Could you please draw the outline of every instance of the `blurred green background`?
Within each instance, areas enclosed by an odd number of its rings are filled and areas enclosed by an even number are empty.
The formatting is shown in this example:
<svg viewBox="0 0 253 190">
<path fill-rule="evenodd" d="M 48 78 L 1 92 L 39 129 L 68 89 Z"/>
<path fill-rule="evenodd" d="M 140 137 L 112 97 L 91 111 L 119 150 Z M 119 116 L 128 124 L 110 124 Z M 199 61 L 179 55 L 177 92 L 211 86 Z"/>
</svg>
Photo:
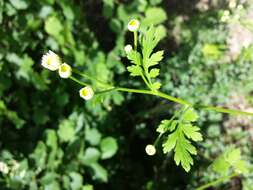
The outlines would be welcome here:
<svg viewBox="0 0 253 190">
<path fill-rule="evenodd" d="M 144 84 L 140 80 L 132 79 L 126 71 L 126 66 L 129 64 L 125 57 L 124 48 L 125 44 L 132 43 L 132 34 L 127 31 L 127 22 L 133 18 L 139 18 L 142 27 L 153 25 L 160 28 L 162 39 L 158 49 L 165 49 L 165 57 L 161 64 L 161 90 L 174 96 L 180 97 L 190 102 L 217 105 L 229 108 L 239 109 L 253 112 L 253 70 L 253 16 L 252 1 L 214 0 L 63 0 L 0 0 L 0 161 L 8 166 L 8 171 L 0 172 L 0 190 L 93 190 L 141 190 L 178 190 L 193 189 L 218 177 L 208 167 L 214 159 L 224 151 L 227 146 L 234 145 L 241 148 L 243 156 L 252 163 L 253 126 L 251 117 L 231 116 L 213 112 L 200 111 L 198 124 L 202 129 L 204 136 L 204 142 L 198 144 L 199 155 L 195 159 L 195 165 L 189 173 L 176 166 L 171 155 L 163 155 L 161 145 L 157 147 L 157 154 L 151 158 L 145 154 L 145 146 L 154 142 L 157 136 L 156 129 L 162 119 L 169 118 L 178 106 L 174 104 L 151 96 L 112 92 L 86 102 L 79 97 L 78 91 L 81 87 L 69 80 L 60 79 L 58 75 L 42 68 L 40 64 L 42 55 L 49 50 L 56 52 L 70 65 L 103 81 L 127 87 L 144 88 Z M 246 178 L 238 177 L 221 186 L 211 189 L 236 190 L 253 190 L 253 177 L 250 173 Z"/>
</svg>

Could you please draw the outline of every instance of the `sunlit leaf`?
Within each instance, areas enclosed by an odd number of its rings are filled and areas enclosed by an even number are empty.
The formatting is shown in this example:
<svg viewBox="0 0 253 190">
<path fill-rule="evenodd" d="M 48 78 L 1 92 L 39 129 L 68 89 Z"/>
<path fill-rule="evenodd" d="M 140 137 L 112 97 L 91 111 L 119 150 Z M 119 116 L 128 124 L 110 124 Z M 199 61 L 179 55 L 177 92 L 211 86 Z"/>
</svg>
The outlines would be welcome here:
<svg viewBox="0 0 253 190">
<path fill-rule="evenodd" d="M 103 159 L 107 159 L 112 157 L 117 151 L 118 147 L 116 139 L 115 139 L 112 137 L 107 137 L 103 139 L 102 140 L 100 144 L 101 151 L 102 153 L 101 158 Z"/>
</svg>

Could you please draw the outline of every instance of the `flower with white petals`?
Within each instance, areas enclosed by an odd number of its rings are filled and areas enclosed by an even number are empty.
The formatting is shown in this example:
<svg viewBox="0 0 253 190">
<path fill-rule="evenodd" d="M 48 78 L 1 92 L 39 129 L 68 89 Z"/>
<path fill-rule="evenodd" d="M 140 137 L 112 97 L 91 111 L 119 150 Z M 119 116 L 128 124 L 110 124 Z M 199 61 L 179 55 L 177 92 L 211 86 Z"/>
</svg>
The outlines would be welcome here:
<svg viewBox="0 0 253 190">
<path fill-rule="evenodd" d="M 136 19 L 133 19 L 129 21 L 128 26 L 128 30 L 132 32 L 134 32 L 138 30 L 140 26 L 140 22 Z"/>
<path fill-rule="evenodd" d="M 52 71 L 54 71 L 58 70 L 59 67 L 61 63 L 60 57 L 52 51 L 50 49 L 47 54 L 43 55 L 41 65 L 46 68 Z"/>
<path fill-rule="evenodd" d="M 126 53 L 127 54 L 131 52 L 133 48 L 132 47 L 130 44 L 127 44 L 124 48 L 124 49 Z"/>
<path fill-rule="evenodd" d="M 64 63 L 60 65 L 58 72 L 59 72 L 59 76 L 62 78 L 69 78 L 70 77 L 72 73 L 72 69 L 71 66 L 65 63 Z"/>
<path fill-rule="evenodd" d="M 89 86 L 87 86 L 79 90 L 80 97 L 81 97 L 86 100 L 90 100 L 93 96 L 94 94 L 93 89 Z"/>
<path fill-rule="evenodd" d="M 145 150 L 148 155 L 151 156 L 155 155 L 156 151 L 156 149 L 154 145 L 149 144 L 149 145 L 146 146 Z"/>
<path fill-rule="evenodd" d="M 9 168 L 8 167 L 4 162 L 0 162 L 0 172 L 4 173 L 2 174 L 7 174 L 9 172 Z"/>
</svg>

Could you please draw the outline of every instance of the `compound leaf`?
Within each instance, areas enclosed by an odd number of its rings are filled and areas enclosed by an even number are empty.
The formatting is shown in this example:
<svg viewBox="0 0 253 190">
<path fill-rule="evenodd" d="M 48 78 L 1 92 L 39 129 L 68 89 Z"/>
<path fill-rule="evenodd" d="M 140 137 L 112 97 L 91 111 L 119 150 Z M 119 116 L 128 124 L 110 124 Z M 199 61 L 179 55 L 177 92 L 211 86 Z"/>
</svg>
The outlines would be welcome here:
<svg viewBox="0 0 253 190">
<path fill-rule="evenodd" d="M 190 109 L 186 109 L 182 116 L 180 116 L 179 120 L 174 119 L 172 120 L 163 120 L 159 126 L 157 130 L 158 132 L 164 134 L 162 133 L 170 132 L 166 140 L 163 144 L 163 153 L 167 153 L 174 149 L 175 155 L 174 154 L 174 159 L 176 163 L 176 165 L 181 165 L 187 173 L 190 170 L 193 163 L 192 155 L 196 155 L 197 151 L 194 145 L 193 146 L 190 140 L 191 140 L 195 142 L 203 140 L 199 127 L 192 125 L 191 121 L 195 121 L 197 117 L 197 113 L 191 108 Z"/>
</svg>

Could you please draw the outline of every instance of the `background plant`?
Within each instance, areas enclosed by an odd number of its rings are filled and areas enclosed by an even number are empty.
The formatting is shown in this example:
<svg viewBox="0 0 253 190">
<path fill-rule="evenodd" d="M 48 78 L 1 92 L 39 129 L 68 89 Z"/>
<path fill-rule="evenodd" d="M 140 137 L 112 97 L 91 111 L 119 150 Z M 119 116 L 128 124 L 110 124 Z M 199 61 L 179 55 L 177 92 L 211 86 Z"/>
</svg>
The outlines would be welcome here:
<svg viewBox="0 0 253 190">
<path fill-rule="evenodd" d="M 129 62 L 125 60 L 124 45 L 132 41 L 131 34 L 127 32 L 126 25 L 130 18 L 139 18 L 144 26 L 153 25 L 160 28 L 163 33 L 159 49 L 165 49 L 165 58 L 160 65 L 162 71 L 158 80 L 164 84 L 161 90 L 194 103 L 200 102 L 234 108 L 238 108 L 250 111 L 251 106 L 252 76 L 252 46 L 243 47 L 234 59 L 229 53 L 229 44 L 227 40 L 231 31 L 227 24 L 220 21 L 223 11 L 228 9 L 228 3 L 221 2 L 212 2 L 207 6 L 202 2 L 182 2 L 180 7 L 177 1 L 163 2 L 158 0 L 146 1 L 55 1 L 51 0 L 35 1 L 0 1 L 0 35 L 1 39 L 0 60 L 1 73 L 0 94 L 1 98 L 0 111 L 1 161 L 7 163 L 9 168 L 13 168 L 15 159 L 21 166 L 21 171 L 7 177 L 1 173 L 1 189 L 25 189 L 36 186 L 33 181 L 42 189 L 46 187 L 65 189 L 92 188 L 86 185 L 91 184 L 97 189 L 118 189 L 119 186 L 128 189 L 181 189 L 197 187 L 216 178 L 218 174 L 206 172 L 206 168 L 225 148 L 227 144 L 235 144 L 240 147 L 247 161 L 251 162 L 251 122 L 250 118 L 239 118 L 235 120 L 219 113 L 200 111 L 197 125 L 204 130 L 204 141 L 199 148 L 200 154 L 208 157 L 198 156 L 192 171 L 188 175 L 174 165 L 173 159 L 169 154 L 166 158 L 159 152 L 152 158 L 147 156 L 144 149 L 147 144 L 154 142 L 157 135 L 155 129 L 161 120 L 169 118 L 178 109 L 176 105 L 150 97 L 115 92 L 104 94 L 102 103 L 97 99 L 84 103 L 74 91 L 78 90 L 79 86 L 70 81 L 62 81 L 57 76 L 40 68 L 40 56 L 50 48 L 64 56 L 67 62 L 81 70 L 100 77 L 101 80 L 123 86 L 130 84 L 136 87 L 143 87 L 143 82 L 136 80 L 131 82 L 124 68 Z M 73 152 L 73 147 L 68 154 L 66 148 L 72 146 L 85 153 L 90 148 L 95 162 L 107 170 L 108 183 L 101 183 L 101 178 L 94 177 L 94 167 L 79 163 L 80 159 Z M 113 137 L 117 141 L 118 152 L 109 160 L 102 160 L 101 140 L 91 145 L 89 138 L 96 139 L 101 133 L 101 138 Z M 40 158 L 40 151 L 46 154 L 46 160 L 53 159 L 54 166 L 44 166 L 35 180 L 29 180 L 38 174 L 36 156 Z M 238 181 L 243 183 L 243 187 L 238 188 L 250 189 L 252 182 L 250 176 L 245 178 L 237 177 L 221 189 L 228 188 Z M 44 182 L 43 178 L 51 173 L 56 176 L 49 178 L 58 180 Z M 61 137 L 61 130 L 68 130 L 70 137 Z M 85 137 L 88 129 L 93 129 L 89 137 Z M 78 139 L 85 144 L 82 149 Z M 102 176 L 106 173 L 101 170 L 98 175 Z M 245 10 L 249 5 L 243 4 Z M 57 139 L 56 147 L 53 139 Z M 23 167 L 27 173 L 21 172 Z M 92 85 L 101 85 L 96 82 Z"/>
</svg>

